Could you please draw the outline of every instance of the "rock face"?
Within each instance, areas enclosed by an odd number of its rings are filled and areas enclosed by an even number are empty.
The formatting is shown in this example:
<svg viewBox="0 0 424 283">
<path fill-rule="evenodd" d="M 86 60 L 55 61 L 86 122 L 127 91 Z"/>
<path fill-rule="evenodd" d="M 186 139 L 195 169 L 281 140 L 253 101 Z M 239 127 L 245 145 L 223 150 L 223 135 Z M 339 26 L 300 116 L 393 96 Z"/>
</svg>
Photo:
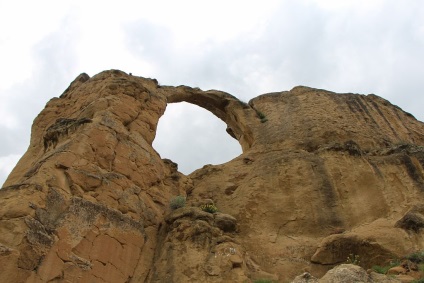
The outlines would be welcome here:
<svg viewBox="0 0 424 283">
<path fill-rule="evenodd" d="M 0 191 L 0 282 L 246 282 L 263 279 L 285 282 L 306 271 L 314 277 L 322 277 L 331 267 L 345 262 L 349 254 L 359 255 L 361 266 L 367 268 L 424 248 L 424 211 L 422 206 L 424 193 L 424 124 L 387 101 L 374 95 L 341 94 L 304 87 L 296 87 L 290 91 L 261 95 L 247 104 L 224 92 L 186 87 L 161 86 L 154 80 L 129 75 L 113 69 L 91 77 L 81 74 L 59 98 L 53 98 L 34 121 L 30 145 Z M 178 172 L 176 163 L 161 157 L 152 147 L 157 124 L 168 104 L 182 101 L 193 103 L 210 111 L 228 125 L 227 132 L 240 142 L 244 154 L 222 165 L 207 165 L 187 176 Z M 171 211 L 169 201 L 177 195 L 187 196 L 187 206 Z M 219 207 L 219 213 L 207 213 L 200 208 L 203 203 Z"/>
<path fill-rule="evenodd" d="M 354 283 L 358 282 L 369 283 L 377 282 L 386 283 L 391 283 L 402 282 L 396 279 L 389 276 L 386 276 L 372 272 L 369 274 L 362 268 L 356 265 L 350 264 L 342 264 L 327 272 L 318 282 L 321 283 L 341 283 L 339 282 L 348 283 Z"/>
</svg>

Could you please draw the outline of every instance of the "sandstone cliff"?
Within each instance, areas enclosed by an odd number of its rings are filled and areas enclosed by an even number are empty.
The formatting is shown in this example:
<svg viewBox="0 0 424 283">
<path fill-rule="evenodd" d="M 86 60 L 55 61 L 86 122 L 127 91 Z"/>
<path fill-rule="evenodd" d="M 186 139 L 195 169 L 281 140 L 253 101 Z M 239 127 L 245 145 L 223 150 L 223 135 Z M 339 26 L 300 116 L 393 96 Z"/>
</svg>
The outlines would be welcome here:
<svg viewBox="0 0 424 283">
<path fill-rule="evenodd" d="M 285 282 L 306 271 L 319 278 L 333 266 L 344 262 L 349 254 L 360 255 L 362 267 L 367 268 L 424 248 L 424 124 L 387 101 L 375 95 L 341 94 L 305 87 L 296 87 L 290 91 L 262 95 L 245 103 L 222 91 L 203 91 L 197 88 L 161 86 L 154 80 L 129 75 L 113 69 L 91 77 L 81 74 L 59 98 L 52 98 L 33 123 L 30 146 L 8 178 L 0 192 L 0 277 L 2 282 L 250 282 L 258 279 L 267 279 Z M 228 133 L 239 141 L 244 153 L 223 165 L 207 165 L 187 176 L 178 172 L 176 164 L 161 157 L 152 147 L 157 124 L 168 104 L 183 101 L 193 103 L 213 113 L 228 125 Z M 178 195 L 187 196 L 187 206 L 174 210 L 169 209 L 170 200 Z M 201 210 L 199 206 L 207 203 L 216 205 L 220 212 L 212 214 Z"/>
</svg>

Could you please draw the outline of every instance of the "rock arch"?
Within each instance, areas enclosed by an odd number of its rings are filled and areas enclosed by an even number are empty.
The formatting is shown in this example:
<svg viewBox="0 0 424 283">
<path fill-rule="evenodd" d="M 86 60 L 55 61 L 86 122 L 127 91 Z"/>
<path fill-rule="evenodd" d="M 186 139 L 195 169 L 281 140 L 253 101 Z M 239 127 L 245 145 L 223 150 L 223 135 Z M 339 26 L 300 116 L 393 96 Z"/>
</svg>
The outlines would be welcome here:
<svg viewBox="0 0 424 283">
<path fill-rule="evenodd" d="M 207 164 L 212 164 L 216 165 L 226 163 L 242 154 L 242 149 L 240 143 L 226 132 L 227 125 L 220 119 L 209 111 L 194 104 L 185 102 L 168 104 L 164 113 L 159 120 L 156 130 L 155 138 L 152 144 L 153 148 L 162 156 L 170 159 L 178 164 L 178 171 L 186 175 L 191 173 Z"/>
<path fill-rule="evenodd" d="M 166 98 L 168 103 L 188 102 L 203 108 L 209 111 L 227 124 L 227 132 L 234 138 L 239 141 L 243 151 L 244 152 L 252 146 L 254 140 L 252 132 L 248 125 L 249 125 L 249 120 L 256 118 L 256 112 L 248 104 L 241 101 L 235 97 L 225 92 L 214 90 L 203 91 L 198 88 L 192 88 L 185 86 L 181 86 L 177 87 L 163 87 Z"/>
</svg>

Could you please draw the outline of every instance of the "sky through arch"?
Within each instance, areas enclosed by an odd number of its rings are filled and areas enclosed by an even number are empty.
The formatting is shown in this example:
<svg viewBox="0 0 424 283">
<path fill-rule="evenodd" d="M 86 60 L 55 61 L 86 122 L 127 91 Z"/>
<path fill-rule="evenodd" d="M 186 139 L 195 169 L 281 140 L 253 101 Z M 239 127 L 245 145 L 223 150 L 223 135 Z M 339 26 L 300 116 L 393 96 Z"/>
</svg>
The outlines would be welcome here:
<svg viewBox="0 0 424 283">
<path fill-rule="evenodd" d="M 165 112 L 159 121 L 153 146 L 156 151 L 160 154 L 162 158 L 167 158 L 178 164 L 179 171 L 185 174 L 189 174 L 195 170 L 200 168 L 207 164 L 221 164 L 229 161 L 241 154 L 242 150 L 239 142 L 230 136 L 226 131 L 227 125 L 221 120 L 207 110 L 195 105 L 184 102 L 168 104 Z"/>
</svg>

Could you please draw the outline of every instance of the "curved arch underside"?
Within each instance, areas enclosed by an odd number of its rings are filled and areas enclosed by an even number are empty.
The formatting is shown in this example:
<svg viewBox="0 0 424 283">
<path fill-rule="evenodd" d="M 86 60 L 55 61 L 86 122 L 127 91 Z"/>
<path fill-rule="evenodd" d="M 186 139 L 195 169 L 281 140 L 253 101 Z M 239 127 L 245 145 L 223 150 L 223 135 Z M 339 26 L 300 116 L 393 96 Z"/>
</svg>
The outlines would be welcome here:
<svg viewBox="0 0 424 283">
<path fill-rule="evenodd" d="M 256 117 L 256 112 L 248 104 L 241 101 L 229 94 L 224 92 L 215 90 L 203 91 L 197 88 L 192 88 L 185 86 L 180 86 L 178 87 L 162 87 L 166 89 L 165 94 L 168 103 L 172 103 L 185 102 L 193 104 L 203 108 L 209 111 L 227 124 L 227 132 L 234 138 L 238 140 L 242 148 L 243 152 L 250 148 L 253 143 L 253 136 L 251 131 L 248 126 L 247 120 Z"/>
</svg>

